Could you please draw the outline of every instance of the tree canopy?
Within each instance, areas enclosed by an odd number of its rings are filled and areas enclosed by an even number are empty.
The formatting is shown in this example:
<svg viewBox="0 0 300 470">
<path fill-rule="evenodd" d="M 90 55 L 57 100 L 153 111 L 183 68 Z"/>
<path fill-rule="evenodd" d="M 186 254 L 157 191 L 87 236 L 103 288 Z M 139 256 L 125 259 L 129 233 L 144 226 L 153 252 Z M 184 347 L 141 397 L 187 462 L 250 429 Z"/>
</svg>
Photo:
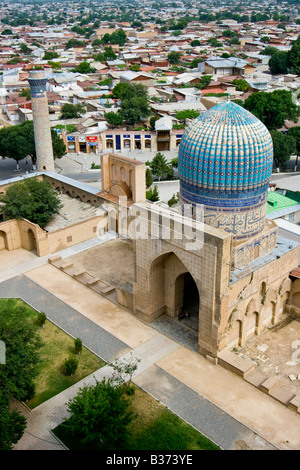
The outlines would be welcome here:
<svg viewBox="0 0 300 470">
<path fill-rule="evenodd" d="M 33 125 L 32 121 L 25 121 L 24 123 L 9 127 L 5 127 L 0 130 L 0 155 L 3 157 L 12 158 L 18 162 L 23 159 L 27 156 L 32 156 L 34 160 L 36 157 L 34 137 Z"/>
<path fill-rule="evenodd" d="M 35 178 L 29 178 L 19 182 L 17 182 L 10 186 L 8 188 L 5 195 L 1 197 L 0 201 L 4 203 L 3 208 L 3 212 L 6 219 L 27 219 L 32 222 L 37 224 L 42 228 L 50 222 L 53 214 L 57 214 L 62 206 L 59 197 L 48 182 L 44 181 L 40 181 Z"/>
<path fill-rule="evenodd" d="M 247 98 L 244 103 L 244 107 L 264 123 L 269 130 L 282 128 L 286 119 L 293 120 L 295 123 L 300 113 L 300 108 L 292 101 L 292 94 L 290 91 L 282 90 L 276 90 L 270 93 L 266 92 L 260 92 L 254 93 Z"/>
<path fill-rule="evenodd" d="M 116 112 L 112 111 L 109 112 L 104 114 L 104 116 L 107 122 L 112 125 L 116 127 L 120 126 L 123 124 L 124 118 L 122 113 L 120 110 Z"/>
<path fill-rule="evenodd" d="M 119 83 L 112 89 L 113 97 L 121 100 L 120 108 L 114 117 L 111 112 L 107 113 L 105 117 L 108 118 L 108 122 L 114 125 L 122 125 L 121 118 L 131 125 L 138 123 L 141 119 L 149 117 L 151 113 L 148 102 L 148 96 L 146 87 L 141 84 L 135 84 Z"/>
<path fill-rule="evenodd" d="M 29 321 L 27 312 L 24 305 L 18 305 L 11 308 L 11 302 L 7 301 L 5 304 L 1 304 L 0 311 L 0 336 L 6 347 L 6 358 L 5 367 L 0 367 L 0 389 L 4 396 L 9 397 L 14 397 L 20 400 L 27 399 L 29 393 L 32 388 L 32 382 L 37 374 L 36 366 L 39 361 L 39 350 L 42 345 L 38 331 L 38 328 L 33 321 Z"/>
<path fill-rule="evenodd" d="M 18 162 L 28 156 L 31 157 L 34 164 L 36 160 L 36 156 L 33 121 L 25 121 L 25 122 L 17 125 L 0 129 L 0 156 L 8 158 L 12 158 Z M 60 158 L 65 154 L 66 150 L 65 146 L 63 142 L 54 130 L 51 130 L 52 145 L 54 158 Z"/>
<path fill-rule="evenodd" d="M 272 55 L 268 63 L 271 73 L 275 75 L 276 74 L 282 74 L 287 73 L 289 64 L 288 61 L 288 56 L 287 52 L 283 51 L 278 51 L 273 54 Z"/>
<path fill-rule="evenodd" d="M 200 89 L 204 89 L 208 87 L 212 79 L 212 76 L 210 75 L 204 75 L 200 78 L 200 82 L 196 83 L 195 86 L 196 88 Z"/>
<path fill-rule="evenodd" d="M 259 52 L 260 55 L 263 55 L 272 56 L 279 51 L 278 50 L 275 46 L 273 46 L 267 45 L 264 49 Z"/>
<path fill-rule="evenodd" d="M 72 39 L 68 40 L 65 47 L 68 49 L 75 47 L 83 47 L 85 46 L 85 42 L 83 41 L 81 41 L 75 38 L 70 38 Z"/>
<path fill-rule="evenodd" d="M 290 128 L 287 133 L 287 135 L 291 136 L 295 139 L 296 145 L 296 153 L 297 157 L 295 165 L 295 172 L 297 169 L 298 163 L 298 159 L 300 155 L 300 128 L 299 126 L 295 126 L 295 127 Z"/>
<path fill-rule="evenodd" d="M 181 53 L 182 52 L 176 51 L 171 51 L 168 55 L 167 57 L 168 61 L 171 65 L 178 65 L 180 63 Z"/>
<path fill-rule="evenodd" d="M 106 446 L 114 447 L 114 446 L 126 443 L 128 432 L 127 428 L 134 417 L 133 413 L 129 409 L 130 401 L 125 394 L 125 389 L 119 386 L 115 386 L 110 379 L 108 380 L 103 379 L 101 382 L 96 381 L 96 385 L 85 386 L 81 388 L 76 396 L 68 402 L 68 410 L 71 416 L 64 424 L 65 429 L 73 435 L 77 436 L 85 444 L 95 445 L 99 448 Z"/>
<path fill-rule="evenodd" d="M 279 170 L 280 166 L 284 166 L 284 165 L 296 151 L 296 141 L 294 137 L 290 135 L 283 134 L 275 129 L 270 131 L 272 138 L 273 142 L 274 156 L 274 160 L 276 164 L 277 169 Z"/>
<path fill-rule="evenodd" d="M 26 426 L 26 418 L 17 411 L 16 410 L 10 411 L 10 404 L 9 400 L 3 393 L 0 388 L 0 450 L 13 450 L 13 444 L 16 444 L 22 436 L 25 430 Z"/>
<path fill-rule="evenodd" d="M 90 64 L 88 61 L 84 60 L 77 65 L 75 69 L 71 70 L 71 71 L 84 74 L 93 73 L 97 70 L 93 67 L 92 68 Z"/>
<path fill-rule="evenodd" d="M 291 49 L 288 53 L 288 60 L 290 71 L 293 74 L 300 74 L 300 35 L 297 40 L 293 45 Z"/>
<path fill-rule="evenodd" d="M 288 51 L 278 51 L 270 53 L 271 57 L 269 64 L 270 70 L 272 74 L 282 74 L 289 72 L 293 74 L 300 74 L 300 35 L 292 46 L 292 48 Z"/>
<path fill-rule="evenodd" d="M 104 34 L 102 38 L 101 39 L 101 43 L 104 44 L 111 44 L 115 45 L 124 46 L 127 40 L 127 38 L 126 34 L 123 29 L 119 29 L 110 34 L 108 33 Z"/>
<path fill-rule="evenodd" d="M 155 176 L 159 181 L 162 180 L 173 179 L 174 173 L 172 166 L 161 152 L 158 152 L 153 158 L 151 161 L 147 161 L 146 163 L 151 169 L 154 177 Z"/>
<path fill-rule="evenodd" d="M 64 103 L 61 109 L 61 114 L 60 119 L 72 119 L 81 117 L 86 111 L 82 104 L 78 103 L 79 104 L 74 105 L 71 103 Z"/>
<path fill-rule="evenodd" d="M 57 52 L 53 51 L 45 51 L 45 53 L 43 57 L 43 60 L 52 60 L 59 57 L 59 54 Z"/>
<path fill-rule="evenodd" d="M 38 326 L 28 318 L 27 312 L 24 304 L 12 304 L 13 301 L 7 300 L 0 303 L 0 338 L 5 344 L 6 349 L 5 364 L 0 365 L 0 450 L 12 450 L 13 446 L 22 436 L 26 427 L 26 418 L 17 411 L 10 411 L 10 402 L 13 397 L 19 400 L 25 400 L 31 398 L 34 391 L 34 386 L 33 381 L 37 374 L 37 365 L 39 362 L 39 351 L 42 344 L 38 331 Z"/>
<path fill-rule="evenodd" d="M 177 120 L 193 119 L 197 118 L 199 115 L 200 114 L 199 111 L 192 109 L 188 109 L 186 110 L 185 110 L 177 112 L 175 116 Z"/>
</svg>

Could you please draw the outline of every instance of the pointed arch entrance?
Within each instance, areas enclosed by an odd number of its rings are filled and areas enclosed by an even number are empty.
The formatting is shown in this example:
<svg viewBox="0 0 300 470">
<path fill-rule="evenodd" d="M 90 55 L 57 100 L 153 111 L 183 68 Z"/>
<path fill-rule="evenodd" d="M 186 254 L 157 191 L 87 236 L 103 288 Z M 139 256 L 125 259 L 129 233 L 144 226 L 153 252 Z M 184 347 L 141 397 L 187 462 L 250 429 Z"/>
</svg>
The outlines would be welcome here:
<svg viewBox="0 0 300 470">
<path fill-rule="evenodd" d="M 30 251 L 35 251 L 37 250 L 36 239 L 32 229 L 28 229 L 27 234 L 28 240 L 28 248 L 26 248 Z"/>
<path fill-rule="evenodd" d="M 6 232 L 2 231 L 0 231 L 0 251 L 5 249 L 8 250 L 8 243 L 7 236 Z"/>
<path fill-rule="evenodd" d="M 178 276 L 175 283 L 175 302 L 179 305 L 178 311 L 180 312 L 178 318 L 186 325 L 197 331 L 199 327 L 199 314 L 200 300 L 199 291 L 195 281 L 193 277 L 189 272 L 185 272 Z"/>
<path fill-rule="evenodd" d="M 199 289 L 195 280 L 184 264 L 174 252 L 169 252 L 158 257 L 150 264 L 149 281 L 149 302 L 155 310 L 155 318 L 164 314 L 174 319 L 188 320 L 187 324 L 198 332 L 200 300 Z M 191 317 L 187 319 L 180 318 L 186 309 Z"/>
</svg>

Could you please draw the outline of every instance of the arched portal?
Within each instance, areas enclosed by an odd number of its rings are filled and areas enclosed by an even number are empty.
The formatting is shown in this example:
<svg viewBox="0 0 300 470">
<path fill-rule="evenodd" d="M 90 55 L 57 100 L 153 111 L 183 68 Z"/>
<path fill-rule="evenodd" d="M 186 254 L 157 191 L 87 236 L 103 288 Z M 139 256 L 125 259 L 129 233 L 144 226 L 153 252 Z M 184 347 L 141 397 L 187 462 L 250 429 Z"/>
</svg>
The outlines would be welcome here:
<svg viewBox="0 0 300 470">
<path fill-rule="evenodd" d="M 5 249 L 8 250 L 8 245 L 7 236 L 6 232 L 2 231 L 0 231 L 0 251 Z"/>
<path fill-rule="evenodd" d="M 36 250 L 36 240 L 33 231 L 30 229 L 29 228 L 27 233 L 28 239 L 28 249 L 29 251 Z"/>
<path fill-rule="evenodd" d="M 178 317 L 184 324 L 192 328 L 197 331 L 199 327 L 199 292 L 196 284 L 192 276 L 189 272 L 181 274 L 176 280 L 175 287 L 175 299 L 178 304 L 179 308 L 176 310 L 180 312 Z"/>
<path fill-rule="evenodd" d="M 193 277 L 186 267 L 176 254 L 172 252 L 161 255 L 151 263 L 149 277 L 149 291 L 150 295 L 149 302 L 155 310 L 155 317 L 165 314 L 174 319 L 180 319 L 197 331 L 199 322 L 199 293 L 197 285 Z M 189 318 L 182 317 L 186 309 L 189 314 Z"/>
</svg>

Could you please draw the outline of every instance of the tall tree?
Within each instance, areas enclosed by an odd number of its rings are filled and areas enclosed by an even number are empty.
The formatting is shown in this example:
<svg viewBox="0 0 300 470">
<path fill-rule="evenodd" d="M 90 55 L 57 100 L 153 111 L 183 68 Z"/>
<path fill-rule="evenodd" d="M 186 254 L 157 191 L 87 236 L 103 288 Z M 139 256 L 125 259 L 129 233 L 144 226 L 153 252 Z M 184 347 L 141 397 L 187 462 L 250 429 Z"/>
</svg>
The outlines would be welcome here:
<svg viewBox="0 0 300 470">
<path fill-rule="evenodd" d="M 144 96 L 134 96 L 127 99 L 122 100 L 121 104 L 121 108 L 124 119 L 126 121 L 131 125 L 138 123 L 141 119 L 149 117 L 151 113 L 148 102 L 147 98 Z"/>
<path fill-rule="evenodd" d="M 276 130 L 271 130 L 271 134 L 273 142 L 274 156 L 274 160 L 276 164 L 277 169 L 278 173 L 282 167 L 283 168 L 285 164 L 296 151 L 296 141 L 294 137 L 282 133 Z"/>
<path fill-rule="evenodd" d="M 21 160 L 29 156 L 35 164 L 36 160 L 36 156 L 33 121 L 25 121 L 25 122 L 17 125 L 0 129 L 0 155 L 3 157 L 15 159 L 18 165 Z M 52 129 L 51 133 L 54 158 L 61 158 L 65 153 L 65 147 L 63 142 L 57 134 Z"/>
<path fill-rule="evenodd" d="M 110 111 L 110 112 L 104 114 L 104 116 L 107 122 L 115 127 L 117 127 L 123 124 L 124 120 L 124 117 L 122 111 L 118 110 L 117 112 Z"/>
<path fill-rule="evenodd" d="M 123 117 L 124 121 L 128 122 L 131 126 L 137 123 L 142 119 L 145 119 L 151 115 L 151 113 L 148 102 L 148 95 L 146 87 L 141 84 L 130 84 L 120 90 L 121 102 L 121 110 Z M 112 90 L 114 91 L 116 87 Z"/>
<path fill-rule="evenodd" d="M 288 135 L 293 137 L 295 139 L 296 143 L 296 160 L 295 164 L 294 171 L 297 171 L 298 164 L 298 160 L 300 153 L 300 128 L 299 126 L 295 126 L 295 127 L 290 128 L 287 133 Z"/>
<path fill-rule="evenodd" d="M 90 64 L 88 61 L 84 60 L 77 65 L 76 68 L 71 70 L 73 72 L 75 72 L 83 74 L 87 74 L 96 72 L 96 70 L 93 66 L 92 68 Z"/>
<path fill-rule="evenodd" d="M 85 386 L 81 388 L 76 396 L 68 402 L 68 410 L 71 416 L 64 424 L 65 429 L 71 434 L 76 436 L 84 443 L 96 446 L 99 448 L 113 448 L 118 445 L 126 443 L 128 432 L 127 428 L 135 415 L 129 410 L 130 402 L 126 396 L 124 387 L 115 386 L 112 381 L 103 379 L 101 382 L 96 381 L 96 385 Z"/>
<path fill-rule="evenodd" d="M 39 361 L 39 350 L 42 344 L 40 338 L 38 330 L 38 326 L 28 319 L 28 315 L 23 305 L 13 306 L 8 300 L 0 309 L 0 336 L 6 347 L 6 360 L 5 365 L 0 367 L 0 388 L 3 398 L 10 399 L 12 396 L 19 400 L 28 399 L 33 387 L 33 380 L 37 375 L 37 365 Z"/>
<path fill-rule="evenodd" d="M 182 52 L 176 51 L 171 51 L 168 55 L 167 57 L 168 61 L 171 65 L 178 65 L 180 61 L 181 53 Z"/>
<path fill-rule="evenodd" d="M 258 92 L 254 93 L 247 98 L 244 103 L 244 107 L 264 123 L 269 130 L 275 129 L 279 129 L 283 126 L 286 119 L 296 122 L 298 117 L 300 114 L 300 107 L 295 104 L 292 99 L 292 94 L 290 91 L 282 90 L 276 90 L 270 93 L 266 92 Z"/>
<path fill-rule="evenodd" d="M 288 58 L 288 53 L 284 51 L 278 51 L 272 55 L 268 63 L 271 73 L 275 75 L 278 74 L 284 74 L 288 72 L 289 63 Z"/>
<path fill-rule="evenodd" d="M 291 73 L 299 75 L 300 73 L 300 35 L 299 37 L 288 53 L 288 61 Z"/>
<path fill-rule="evenodd" d="M 66 153 L 66 147 L 63 141 L 54 129 L 51 129 L 52 145 L 54 158 L 57 159 L 59 159 L 63 157 Z"/>
<path fill-rule="evenodd" d="M 3 393 L 0 388 L 0 450 L 13 450 L 13 445 L 17 443 L 23 435 L 26 428 L 26 418 L 19 412 L 15 410 L 10 411 L 10 405 L 9 400 Z"/>
<path fill-rule="evenodd" d="M 173 179 L 174 173 L 173 169 L 171 165 L 167 160 L 164 155 L 160 152 L 159 152 L 153 157 L 152 161 L 147 161 L 146 163 L 151 169 L 153 174 L 159 181 L 162 180 Z"/>
<path fill-rule="evenodd" d="M 32 121 L 26 121 L 23 123 L 15 126 L 7 127 L 0 129 L 0 154 L 2 157 L 13 158 L 18 163 L 27 156 L 31 156 L 34 160 L 36 157 L 33 126 Z"/>
</svg>

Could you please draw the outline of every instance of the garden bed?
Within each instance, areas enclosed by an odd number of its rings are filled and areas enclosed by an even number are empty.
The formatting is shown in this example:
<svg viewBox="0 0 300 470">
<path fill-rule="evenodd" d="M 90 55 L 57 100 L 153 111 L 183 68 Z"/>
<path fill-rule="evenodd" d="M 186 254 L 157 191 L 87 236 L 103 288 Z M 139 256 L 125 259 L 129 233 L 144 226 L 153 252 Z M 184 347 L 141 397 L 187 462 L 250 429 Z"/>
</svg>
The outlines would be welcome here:
<svg viewBox="0 0 300 470">
<path fill-rule="evenodd" d="M 219 450 L 218 446 L 216 445 L 190 425 L 182 420 L 168 409 L 137 386 L 134 386 L 134 394 L 131 407 L 136 417 L 129 426 L 129 439 L 125 448 L 97 448 L 82 444 L 79 439 L 69 434 L 63 422 L 52 431 L 69 450 L 162 450 L 167 451 L 172 450 L 176 451 L 183 450 Z"/>
<path fill-rule="evenodd" d="M 35 389 L 35 393 L 34 397 L 26 402 L 27 406 L 32 409 L 71 386 L 105 365 L 105 362 L 83 346 L 80 354 L 75 354 L 74 339 L 47 319 L 43 327 L 39 327 L 40 336 L 43 344 L 40 350 L 40 362 L 37 367 L 38 369 L 38 376 L 34 379 Z M 10 308 L 14 308 L 18 305 L 23 304 L 27 312 L 29 321 L 35 321 L 39 313 L 20 299 L 0 299 L 0 311 L 5 302 L 10 304 Z M 64 360 L 70 357 L 76 357 L 78 360 L 78 366 L 76 372 L 71 376 L 64 376 L 63 369 Z"/>
</svg>

